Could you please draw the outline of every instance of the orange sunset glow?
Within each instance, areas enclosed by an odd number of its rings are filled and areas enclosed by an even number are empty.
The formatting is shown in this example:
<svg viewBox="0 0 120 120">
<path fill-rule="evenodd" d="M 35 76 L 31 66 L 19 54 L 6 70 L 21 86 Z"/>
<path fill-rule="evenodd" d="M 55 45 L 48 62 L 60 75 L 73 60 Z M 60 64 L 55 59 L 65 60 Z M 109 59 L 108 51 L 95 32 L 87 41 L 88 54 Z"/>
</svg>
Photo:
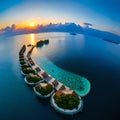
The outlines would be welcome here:
<svg viewBox="0 0 120 120">
<path fill-rule="evenodd" d="M 31 27 L 34 27 L 35 25 L 36 24 L 32 22 L 28 25 Z"/>
<path fill-rule="evenodd" d="M 74 120 L 120 120 L 120 12 L 120 0 L 0 0 L 0 89 L 0 120 Z"/>
</svg>

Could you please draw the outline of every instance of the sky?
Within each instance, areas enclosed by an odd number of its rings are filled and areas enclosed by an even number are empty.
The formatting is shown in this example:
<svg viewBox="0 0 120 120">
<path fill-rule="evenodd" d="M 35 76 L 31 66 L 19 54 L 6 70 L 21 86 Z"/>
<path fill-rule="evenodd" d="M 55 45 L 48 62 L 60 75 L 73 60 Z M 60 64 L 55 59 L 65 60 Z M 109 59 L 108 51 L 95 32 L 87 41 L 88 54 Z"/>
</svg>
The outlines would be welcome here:
<svg viewBox="0 0 120 120">
<path fill-rule="evenodd" d="M 118 0 L 0 0 L 0 28 L 13 24 L 15 24 L 19 27 L 28 26 L 33 22 L 37 25 L 38 24 L 47 24 L 51 22 L 53 23 L 57 23 L 62 22 L 60 23 L 70 22 L 74 22 L 77 24 L 88 23 L 93 24 L 94 27 L 98 29 L 110 31 L 115 33 L 120 34 L 120 8 L 120 1 Z"/>
</svg>

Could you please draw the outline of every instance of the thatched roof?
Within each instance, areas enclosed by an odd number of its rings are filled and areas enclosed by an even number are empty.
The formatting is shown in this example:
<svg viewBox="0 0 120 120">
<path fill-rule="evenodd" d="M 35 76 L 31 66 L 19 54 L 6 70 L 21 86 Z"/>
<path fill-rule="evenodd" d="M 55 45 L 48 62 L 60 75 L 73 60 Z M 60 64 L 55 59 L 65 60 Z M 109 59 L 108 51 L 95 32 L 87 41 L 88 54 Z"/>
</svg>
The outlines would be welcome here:
<svg viewBox="0 0 120 120">
<path fill-rule="evenodd" d="M 66 90 L 59 90 L 54 94 L 58 96 L 59 96 L 63 94 L 70 95 L 79 96 L 72 90 L 68 90 L 64 89 Z"/>
</svg>

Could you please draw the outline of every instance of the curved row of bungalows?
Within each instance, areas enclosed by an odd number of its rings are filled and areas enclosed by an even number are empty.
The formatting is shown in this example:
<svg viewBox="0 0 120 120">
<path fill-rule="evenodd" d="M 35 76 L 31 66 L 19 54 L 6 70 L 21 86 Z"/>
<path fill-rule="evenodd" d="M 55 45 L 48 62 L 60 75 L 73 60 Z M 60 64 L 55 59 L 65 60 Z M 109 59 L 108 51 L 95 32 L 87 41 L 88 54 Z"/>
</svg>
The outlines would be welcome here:
<svg viewBox="0 0 120 120">
<path fill-rule="evenodd" d="M 36 95 L 42 98 L 47 98 L 51 96 L 50 102 L 52 107 L 57 111 L 60 113 L 68 115 L 72 115 L 77 113 L 81 111 L 82 111 L 83 103 L 81 97 L 68 87 L 64 85 L 60 82 L 58 81 L 39 67 L 31 57 L 31 54 L 34 48 L 34 46 L 32 46 L 30 50 L 26 53 L 26 57 L 25 55 L 23 60 L 22 63 L 20 58 L 20 62 L 22 69 L 22 71 L 21 71 L 24 76 L 25 83 L 29 85 L 33 86 L 33 89 Z M 25 52 L 25 48 L 23 46 L 21 50 L 19 51 L 23 53 L 22 56 Z M 23 70 L 23 66 L 27 66 L 24 68 Z M 64 105 L 63 103 L 67 103 Z M 68 104 L 69 103 L 71 104 Z"/>
</svg>

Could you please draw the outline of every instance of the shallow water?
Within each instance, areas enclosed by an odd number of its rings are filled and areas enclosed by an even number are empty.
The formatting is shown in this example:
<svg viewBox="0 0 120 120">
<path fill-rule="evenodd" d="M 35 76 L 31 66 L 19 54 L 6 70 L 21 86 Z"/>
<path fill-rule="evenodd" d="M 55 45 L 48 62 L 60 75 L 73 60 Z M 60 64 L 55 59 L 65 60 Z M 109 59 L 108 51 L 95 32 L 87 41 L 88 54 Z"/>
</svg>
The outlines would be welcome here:
<svg viewBox="0 0 120 120">
<path fill-rule="evenodd" d="M 53 77 L 59 81 L 72 89 L 74 89 L 76 92 L 77 93 L 81 96 L 83 96 L 87 95 L 90 91 L 91 87 L 90 83 L 86 78 L 76 74 L 74 74 L 58 67 L 54 64 L 41 53 L 39 55 L 39 53 L 35 56 L 33 52 L 33 55 L 32 55 L 38 65 Z"/>
<path fill-rule="evenodd" d="M 104 120 L 108 119 L 111 120 L 119 118 L 119 113 L 120 103 L 119 105 L 120 97 L 120 73 L 119 75 L 120 67 L 120 46 L 115 44 L 104 41 L 100 39 L 88 36 L 80 35 L 72 36 L 66 33 L 43 33 L 41 34 L 33 34 L 23 35 L 5 38 L 0 38 L 0 89 L 1 87 L 0 96 L 0 120 L 28 119 L 31 120 L 48 120 L 46 119 L 53 120 L 53 119 L 60 120 L 100 120 Z M 32 43 L 32 44 L 41 39 L 50 39 L 49 45 L 47 45 L 41 48 L 33 50 L 33 55 L 38 64 L 41 64 L 39 60 L 43 54 L 45 58 L 50 61 L 59 68 L 86 77 L 91 83 L 91 91 L 87 96 L 83 98 L 84 103 L 84 107 L 82 112 L 72 118 L 56 113 L 53 108 L 49 105 L 49 101 L 44 101 L 36 98 L 32 88 L 26 85 L 20 73 L 20 69 L 18 59 L 18 53 L 23 44 L 27 44 Z"/>
</svg>

